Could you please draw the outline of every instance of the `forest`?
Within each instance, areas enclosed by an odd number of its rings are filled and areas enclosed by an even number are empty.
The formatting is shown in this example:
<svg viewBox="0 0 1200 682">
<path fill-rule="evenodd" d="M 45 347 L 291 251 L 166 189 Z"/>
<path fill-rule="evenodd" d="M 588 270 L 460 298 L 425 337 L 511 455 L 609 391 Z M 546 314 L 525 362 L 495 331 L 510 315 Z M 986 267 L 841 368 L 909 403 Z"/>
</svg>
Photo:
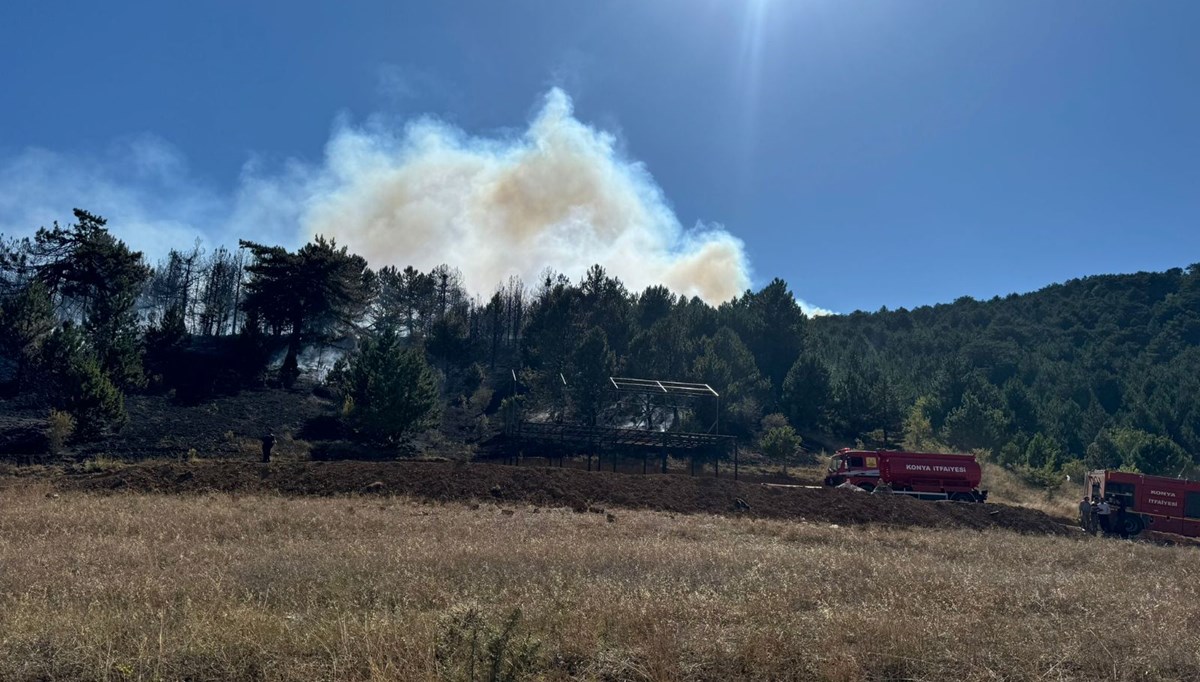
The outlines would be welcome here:
<svg viewBox="0 0 1200 682">
<path fill-rule="evenodd" d="M 608 375 L 707 383 L 720 394 L 719 428 L 784 461 L 830 443 L 975 452 L 1034 478 L 1054 479 L 1089 466 L 1176 476 L 1192 473 L 1200 440 L 1200 264 L 1154 273 L 1093 276 L 985 301 L 964 297 L 947 304 L 806 318 L 786 282 L 780 279 L 716 306 L 656 286 L 633 292 L 596 264 L 577 282 L 549 269 L 536 283 L 510 277 L 485 298 L 470 294 L 455 267 L 371 269 L 365 259 L 320 236 L 295 251 L 244 240 L 234 247 L 176 249 L 154 264 L 109 232 L 105 219 L 77 208 L 73 224 L 40 229 L 32 238 L 7 238 L 0 245 L 0 381 L 5 398 L 36 404 L 47 410 L 51 449 L 102 439 L 122 429 L 128 393 L 155 393 L 186 402 L 263 385 L 290 388 L 314 379 L 339 400 L 346 433 L 379 447 L 392 447 L 437 424 L 449 406 L 473 405 L 483 430 L 498 428 L 475 398 L 481 388 L 520 387 L 504 407 L 545 411 L 558 419 L 595 423 Z"/>
</svg>

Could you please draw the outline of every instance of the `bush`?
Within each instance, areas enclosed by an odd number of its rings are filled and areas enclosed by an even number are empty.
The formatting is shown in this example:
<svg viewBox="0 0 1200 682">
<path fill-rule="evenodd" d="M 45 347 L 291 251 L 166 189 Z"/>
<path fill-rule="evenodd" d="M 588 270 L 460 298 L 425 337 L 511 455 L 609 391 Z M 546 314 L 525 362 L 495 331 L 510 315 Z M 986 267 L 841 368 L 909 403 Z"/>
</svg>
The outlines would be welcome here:
<svg viewBox="0 0 1200 682">
<path fill-rule="evenodd" d="M 783 414 L 777 413 L 772 413 L 762 418 L 761 423 L 761 430 L 764 434 L 774 429 L 789 426 L 789 422 Z"/>
<path fill-rule="evenodd" d="M 1058 490 L 1066 481 L 1066 475 L 1052 468 L 1040 467 L 1032 467 L 1025 465 L 1014 467 L 1014 471 L 1026 484 L 1051 491 Z"/>
<path fill-rule="evenodd" d="M 788 464 L 801 445 L 801 439 L 790 425 L 786 425 L 786 421 L 781 425 L 775 425 L 768 429 L 759 441 L 759 446 L 762 451 L 770 460 L 781 462 L 785 473 Z M 766 427 L 771 415 L 763 420 Z"/>
<path fill-rule="evenodd" d="M 56 409 L 68 412 L 76 419 L 74 434 L 76 440 L 93 440 L 123 427 L 127 420 L 123 394 L 101 368 L 100 362 L 85 344 L 82 336 L 74 325 L 66 324 L 47 341 L 43 350 L 42 363 L 49 378 L 48 387 L 52 404 Z"/>
<path fill-rule="evenodd" d="M 65 399 L 61 402 L 69 411 L 77 416 L 77 436 L 84 440 L 92 440 L 120 430 L 128 420 L 124 404 L 124 396 L 104 373 L 96 360 L 88 358 L 72 369 L 67 378 Z"/>
<path fill-rule="evenodd" d="M 434 654 L 442 679 L 483 680 L 490 682 L 502 682 L 527 679 L 533 676 L 540 662 L 539 658 L 540 642 L 531 635 L 523 633 L 521 609 L 515 609 L 501 622 L 492 622 L 474 608 L 450 610 L 444 618 Z"/>
<path fill-rule="evenodd" d="M 46 434 L 50 453 L 54 455 L 60 455 L 74 433 L 76 428 L 76 420 L 69 412 L 51 409 L 48 420 L 48 425 Z"/>
</svg>

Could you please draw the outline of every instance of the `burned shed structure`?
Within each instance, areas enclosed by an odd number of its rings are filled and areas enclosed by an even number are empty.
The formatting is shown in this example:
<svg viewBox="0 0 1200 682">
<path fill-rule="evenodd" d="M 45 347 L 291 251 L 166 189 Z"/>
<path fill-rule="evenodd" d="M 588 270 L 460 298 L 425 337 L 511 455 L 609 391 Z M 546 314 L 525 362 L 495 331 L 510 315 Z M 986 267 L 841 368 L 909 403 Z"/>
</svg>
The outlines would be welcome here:
<svg viewBox="0 0 1200 682">
<path fill-rule="evenodd" d="M 572 456 L 586 456 L 589 470 L 594 456 L 598 470 L 606 462 L 616 472 L 619 462 L 641 462 L 643 474 L 652 467 L 666 474 L 670 457 L 687 460 L 692 474 L 711 461 L 715 475 L 720 476 L 720 461 L 732 461 L 735 479 L 737 475 L 738 456 L 736 438 L 719 434 L 720 395 L 707 384 L 625 377 L 608 377 L 604 406 L 594 423 L 569 423 L 559 418 L 531 419 L 521 415 L 507 423 L 505 432 L 513 457 L 544 457 L 551 460 Z"/>
</svg>

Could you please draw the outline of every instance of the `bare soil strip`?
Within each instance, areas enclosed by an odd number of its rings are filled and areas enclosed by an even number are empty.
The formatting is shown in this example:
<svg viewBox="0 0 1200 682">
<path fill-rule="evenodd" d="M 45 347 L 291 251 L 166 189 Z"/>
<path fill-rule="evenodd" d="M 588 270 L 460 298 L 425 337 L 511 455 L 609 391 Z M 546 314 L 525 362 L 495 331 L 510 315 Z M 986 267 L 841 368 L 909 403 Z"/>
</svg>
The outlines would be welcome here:
<svg viewBox="0 0 1200 682">
<path fill-rule="evenodd" d="M 769 487 L 722 478 L 669 475 L 637 475 L 556 468 L 412 461 L 383 463 L 355 462 L 282 462 L 266 465 L 232 461 L 199 461 L 185 462 L 152 462 L 123 466 L 102 472 L 66 474 L 54 478 L 61 489 L 100 492 L 208 493 L 275 493 L 293 496 L 359 494 L 399 495 L 444 502 L 481 500 L 596 511 L 606 507 L 818 521 L 830 523 L 977 529 L 997 528 L 1036 534 L 1071 534 L 1070 522 L 1032 509 L 1002 505 L 919 501 L 897 495 L 872 495 L 827 489 Z"/>
</svg>

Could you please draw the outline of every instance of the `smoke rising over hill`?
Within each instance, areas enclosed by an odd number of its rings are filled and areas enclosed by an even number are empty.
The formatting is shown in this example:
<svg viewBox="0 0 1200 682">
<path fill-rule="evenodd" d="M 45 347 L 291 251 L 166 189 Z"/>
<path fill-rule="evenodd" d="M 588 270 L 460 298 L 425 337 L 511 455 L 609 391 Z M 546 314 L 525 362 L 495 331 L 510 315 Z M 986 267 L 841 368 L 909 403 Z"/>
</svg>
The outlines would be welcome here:
<svg viewBox="0 0 1200 682">
<path fill-rule="evenodd" d="M 152 133 L 120 138 L 99 154 L 64 153 L 32 147 L 0 161 L 0 233 L 12 236 L 30 235 L 37 227 L 69 218 L 72 206 L 108 217 L 113 232 L 154 261 L 200 237 L 210 248 L 247 239 L 294 248 L 318 234 L 329 236 L 365 257 L 373 267 L 412 265 L 424 271 L 443 263 L 461 269 L 467 289 L 485 298 L 512 274 L 533 286 L 548 268 L 576 279 L 597 262 L 635 291 L 660 283 L 679 293 L 719 304 L 751 286 L 749 262 L 742 241 L 718 225 L 683 226 L 645 166 L 622 155 L 613 135 L 577 120 L 569 96 L 558 88 L 550 90 L 526 128 L 509 134 L 474 136 L 433 117 L 418 118 L 401 125 L 373 116 L 361 124 L 338 122 L 318 163 L 251 156 L 231 190 L 222 191 L 190 169 L 185 153 Z M 809 314 L 828 312 L 800 301 Z"/>
<path fill-rule="evenodd" d="M 522 135 L 509 139 L 472 138 L 441 122 L 424 119 L 408 124 L 399 136 L 377 127 L 338 129 L 328 145 L 326 163 L 301 218 L 305 239 L 317 233 L 333 236 L 376 266 L 410 264 L 425 270 L 444 262 L 462 268 L 468 288 L 482 295 L 513 273 L 533 283 L 547 266 L 577 279 L 592 263 L 599 263 L 635 290 L 659 282 L 675 291 L 714 303 L 728 299 L 749 287 L 749 269 L 742 242 L 719 227 L 684 229 L 644 166 L 619 156 L 612 136 L 574 119 L 570 97 L 556 88 L 547 94 L 542 108 Z"/>
</svg>

